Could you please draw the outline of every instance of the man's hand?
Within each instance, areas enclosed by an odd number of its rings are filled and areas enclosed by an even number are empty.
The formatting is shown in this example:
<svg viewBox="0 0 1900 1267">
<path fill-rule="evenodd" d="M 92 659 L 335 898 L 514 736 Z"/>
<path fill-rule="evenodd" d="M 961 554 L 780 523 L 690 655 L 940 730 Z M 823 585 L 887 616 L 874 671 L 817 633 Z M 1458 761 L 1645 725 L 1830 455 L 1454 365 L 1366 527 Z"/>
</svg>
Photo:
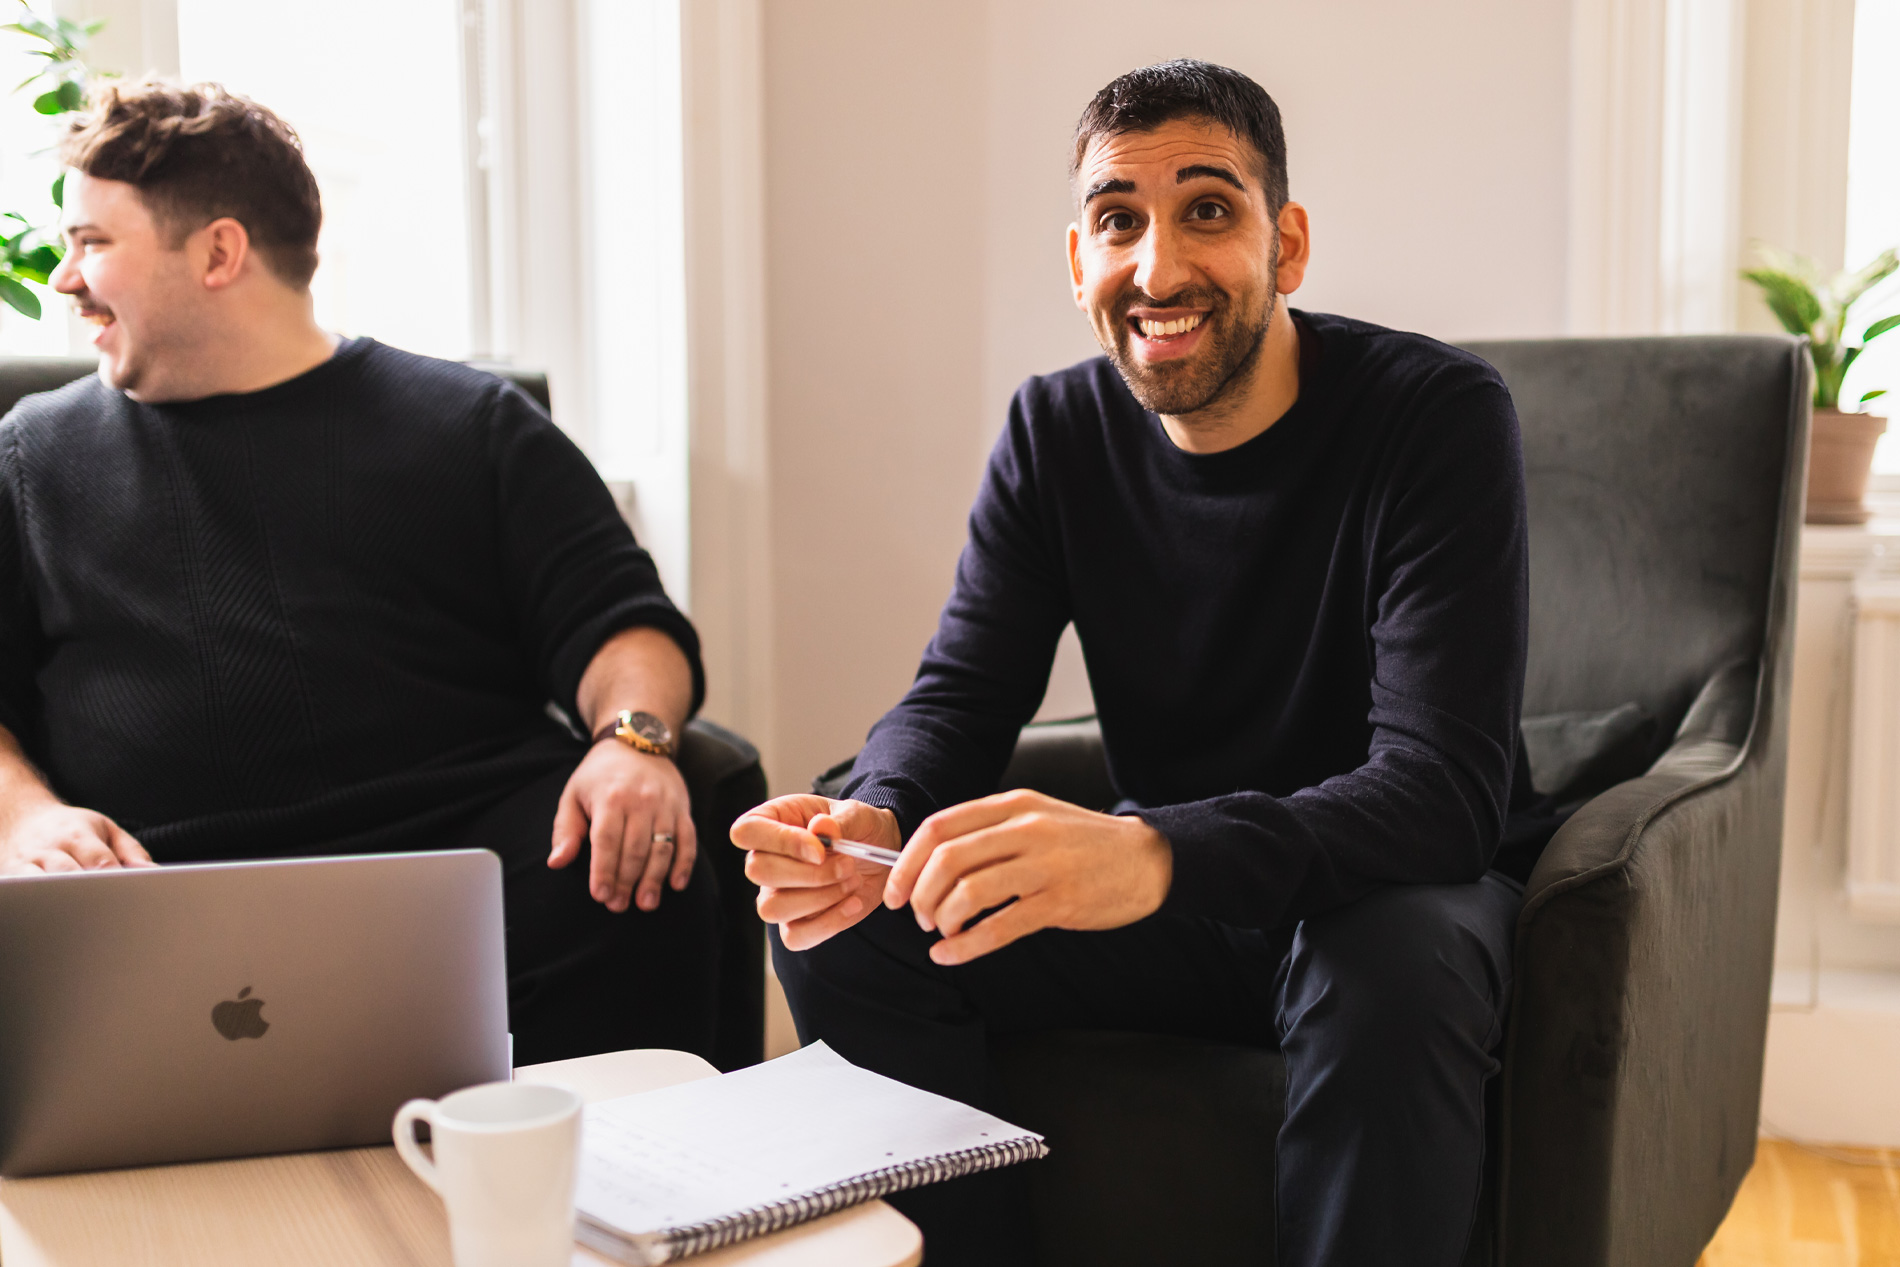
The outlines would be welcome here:
<svg viewBox="0 0 1900 1267">
<path fill-rule="evenodd" d="M 72 872 L 124 867 L 150 867 L 156 865 L 138 841 L 109 818 L 96 812 L 49 800 L 14 815 L 0 840 L 0 874 L 28 874 L 38 872 Z"/>
<path fill-rule="evenodd" d="M 804 794 L 780 797 L 752 809 L 735 821 L 729 834 L 734 845 L 749 851 L 745 868 L 747 876 L 761 887 L 756 906 L 762 919 L 779 926 L 781 937 L 788 950 L 806 950 L 862 920 L 881 898 L 890 867 L 828 852 L 817 839 L 818 834 L 898 849 L 901 843 L 897 821 L 889 811 L 860 803 Z"/>
<path fill-rule="evenodd" d="M 932 961 L 947 965 L 966 963 L 1040 929 L 1105 930 L 1133 923 L 1159 910 L 1172 882 L 1172 850 L 1165 837 L 1138 817 L 1098 814 L 1035 792 L 1016 790 L 967 802 L 933 814 L 915 833 L 886 884 L 885 902 L 894 909 L 909 901 L 921 928 L 941 930 L 945 938 L 930 948 Z M 994 913 L 971 924 L 986 909 Z"/>
<path fill-rule="evenodd" d="M 591 845 L 589 893 L 613 912 L 624 912 L 634 900 L 643 911 L 656 910 L 669 870 L 675 891 L 687 888 L 696 854 L 696 840 L 685 782 L 674 762 L 666 758 L 642 753 L 613 738 L 595 743 L 570 778 L 562 794 L 554 819 L 549 867 L 559 869 L 575 861 L 584 842 Z"/>
</svg>

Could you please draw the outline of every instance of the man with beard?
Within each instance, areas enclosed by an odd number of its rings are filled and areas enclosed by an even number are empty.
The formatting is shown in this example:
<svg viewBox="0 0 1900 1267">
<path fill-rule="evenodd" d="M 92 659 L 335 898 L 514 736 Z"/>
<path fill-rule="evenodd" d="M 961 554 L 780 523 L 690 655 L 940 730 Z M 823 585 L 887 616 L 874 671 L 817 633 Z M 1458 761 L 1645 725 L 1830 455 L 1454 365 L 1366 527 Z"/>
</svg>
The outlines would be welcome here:
<svg viewBox="0 0 1900 1267">
<path fill-rule="evenodd" d="M 840 800 L 787 795 L 735 824 L 802 1039 L 824 1039 L 849 1059 L 932 1091 L 994 1108 L 985 1045 L 990 1032 L 1079 1027 L 1153 1031 L 1280 1047 L 1288 1075 L 1285 1125 L 1277 1141 L 1280 1263 L 1451 1265 L 1461 1260 L 1480 1190 L 1485 1082 L 1496 1070 L 1519 885 L 1491 868 L 1512 782 L 1526 641 L 1526 521 L 1515 415 L 1502 381 L 1484 362 L 1423 337 L 1288 307 L 1309 263 L 1308 215 L 1290 200 L 1278 110 L 1256 83 L 1229 69 L 1183 60 L 1128 73 L 1098 93 L 1077 125 L 1072 172 L 1079 216 L 1067 233 L 1072 285 L 1105 355 L 1020 388 L 975 503 L 954 587 L 911 691 L 873 729 Z M 1072 620 L 1081 639 L 1120 806 L 1107 815 L 998 785 L 1018 733 L 1043 696 L 1059 633 Z M 896 1198 L 925 1229 L 931 1263 L 1025 1261 L 1021 1175 L 1004 1170 Z M 904 848 L 893 870 L 827 853 L 818 835 Z"/>
<path fill-rule="evenodd" d="M 64 258 L 50 280 L 95 328 L 99 374 L 20 403 L 0 425 L 0 875 L 306 854 L 487 847 L 502 857 L 513 1052 L 523 1064 L 652 1044 L 710 1052 L 718 911 L 671 743 L 704 692 L 696 638 L 586 458 L 524 393 L 486 372 L 327 332 L 316 323 L 310 289 L 322 216 L 318 189 L 293 131 L 269 110 L 210 84 L 184 89 L 148 82 L 107 86 L 65 141 Z M 551 700 L 586 729 L 591 745 L 548 713 Z"/>
</svg>

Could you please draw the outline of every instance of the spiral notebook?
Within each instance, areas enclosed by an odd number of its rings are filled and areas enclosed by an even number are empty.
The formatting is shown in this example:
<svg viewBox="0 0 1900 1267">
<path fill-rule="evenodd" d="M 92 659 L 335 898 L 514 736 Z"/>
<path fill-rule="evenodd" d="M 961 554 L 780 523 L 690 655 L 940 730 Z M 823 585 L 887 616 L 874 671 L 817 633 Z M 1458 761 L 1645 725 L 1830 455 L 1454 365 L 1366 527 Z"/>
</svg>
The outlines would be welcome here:
<svg viewBox="0 0 1900 1267">
<path fill-rule="evenodd" d="M 821 1042 L 745 1070 L 592 1105 L 585 1110 L 575 1236 L 584 1245 L 616 1261 L 641 1267 L 670 1261 L 809 1220 L 853 1204 L 924 1184 L 1041 1157 L 1048 1152 L 1041 1137 L 976 1109 L 853 1066 Z"/>
</svg>

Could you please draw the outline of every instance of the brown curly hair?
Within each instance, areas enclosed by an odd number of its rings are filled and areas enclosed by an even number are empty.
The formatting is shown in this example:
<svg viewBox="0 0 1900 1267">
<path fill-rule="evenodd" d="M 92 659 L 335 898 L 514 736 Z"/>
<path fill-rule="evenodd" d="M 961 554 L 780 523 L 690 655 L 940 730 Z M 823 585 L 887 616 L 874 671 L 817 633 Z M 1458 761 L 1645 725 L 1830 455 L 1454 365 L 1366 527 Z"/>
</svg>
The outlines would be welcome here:
<svg viewBox="0 0 1900 1267">
<path fill-rule="evenodd" d="M 109 83 L 94 92 L 89 108 L 74 121 L 59 150 L 64 165 L 98 179 L 125 182 L 136 187 L 153 218 L 172 231 L 177 241 L 218 218 L 230 217 L 242 224 L 273 274 L 295 287 L 307 286 L 318 265 L 317 243 L 322 221 L 320 194 L 295 131 L 272 111 L 215 83 L 181 87 L 150 78 L 128 83 Z"/>
</svg>

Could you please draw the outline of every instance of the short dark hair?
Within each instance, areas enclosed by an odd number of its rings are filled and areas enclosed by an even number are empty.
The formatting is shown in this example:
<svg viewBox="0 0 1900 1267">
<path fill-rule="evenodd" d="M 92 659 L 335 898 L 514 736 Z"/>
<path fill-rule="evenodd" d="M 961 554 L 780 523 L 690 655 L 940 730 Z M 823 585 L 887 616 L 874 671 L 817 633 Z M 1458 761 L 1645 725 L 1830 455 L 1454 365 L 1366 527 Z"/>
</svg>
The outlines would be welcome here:
<svg viewBox="0 0 1900 1267">
<path fill-rule="evenodd" d="M 1076 125 L 1070 175 L 1072 183 L 1079 171 L 1088 147 L 1097 137 L 1152 130 L 1178 118 L 1199 118 L 1222 126 L 1249 143 L 1260 157 L 1260 175 L 1270 211 L 1276 217 L 1289 197 L 1285 139 L 1279 110 L 1270 96 L 1255 81 L 1238 71 L 1195 59 L 1176 59 L 1127 72 L 1101 89 L 1087 105 Z"/>
<path fill-rule="evenodd" d="M 307 286 L 317 267 L 317 243 L 322 221 L 320 194 L 295 131 L 269 109 L 213 83 L 182 87 L 148 79 L 130 83 L 109 83 L 95 92 L 87 111 L 75 119 L 59 150 L 65 165 L 97 179 L 125 182 L 137 188 L 149 212 L 179 239 L 217 219 L 229 216 L 243 225 L 271 272 L 292 286 Z"/>
</svg>

